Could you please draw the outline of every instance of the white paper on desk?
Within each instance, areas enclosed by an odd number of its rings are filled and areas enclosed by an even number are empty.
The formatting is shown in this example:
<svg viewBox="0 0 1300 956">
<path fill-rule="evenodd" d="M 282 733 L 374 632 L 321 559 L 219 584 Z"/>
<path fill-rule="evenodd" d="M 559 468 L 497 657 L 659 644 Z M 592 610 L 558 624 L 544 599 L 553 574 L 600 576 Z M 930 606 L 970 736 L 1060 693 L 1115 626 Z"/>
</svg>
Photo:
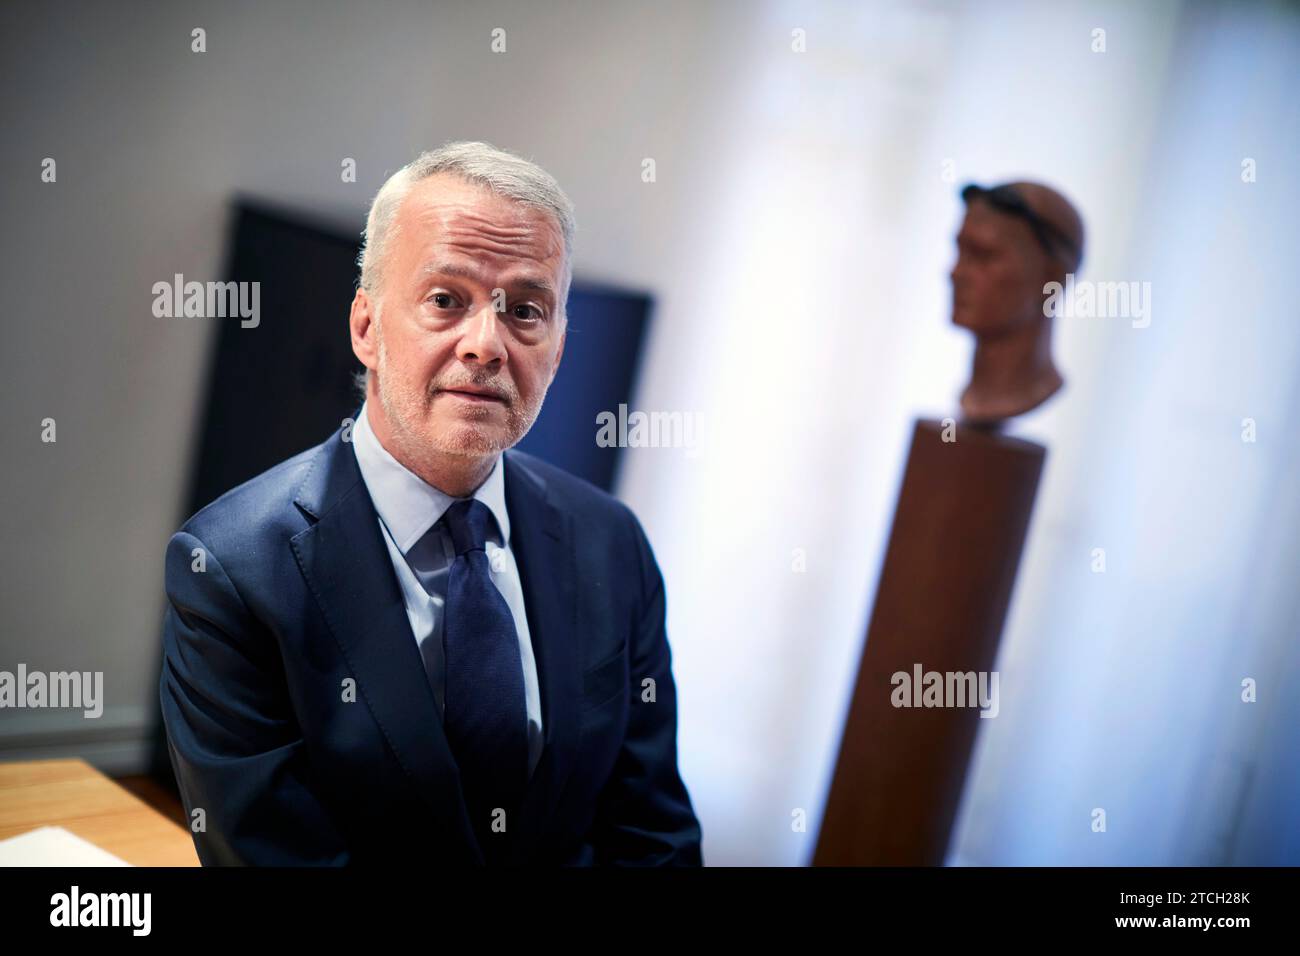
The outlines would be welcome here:
<svg viewBox="0 0 1300 956">
<path fill-rule="evenodd" d="M 101 867 L 124 867 L 130 864 L 61 827 L 45 826 L 0 842 L 0 867 L 69 866 Z"/>
</svg>

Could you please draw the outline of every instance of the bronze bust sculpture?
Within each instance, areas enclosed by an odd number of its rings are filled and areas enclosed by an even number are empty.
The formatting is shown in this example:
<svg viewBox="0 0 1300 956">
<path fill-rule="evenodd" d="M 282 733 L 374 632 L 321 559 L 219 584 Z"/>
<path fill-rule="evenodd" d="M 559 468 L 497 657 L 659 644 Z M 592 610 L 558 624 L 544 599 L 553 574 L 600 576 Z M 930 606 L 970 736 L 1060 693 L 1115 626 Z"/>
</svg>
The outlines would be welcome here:
<svg viewBox="0 0 1300 956">
<path fill-rule="evenodd" d="M 1084 232 L 1082 220 L 1071 204 L 1057 191 L 1038 183 L 1018 182 L 986 188 L 972 184 L 962 190 L 967 212 L 957 238 L 958 258 L 950 274 L 953 288 L 953 324 L 969 329 L 976 339 L 971 378 L 960 398 L 963 419 L 970 424 L 993 425 L 1039 406 L 1062 387 L 1064 381 L 1053 363 L 1051 352 L 1052 316 L 1045 314 L 1046 284 L 1065 281 L 1065 275 L 1076 271 L 1082 259 Z"/>
</svg>

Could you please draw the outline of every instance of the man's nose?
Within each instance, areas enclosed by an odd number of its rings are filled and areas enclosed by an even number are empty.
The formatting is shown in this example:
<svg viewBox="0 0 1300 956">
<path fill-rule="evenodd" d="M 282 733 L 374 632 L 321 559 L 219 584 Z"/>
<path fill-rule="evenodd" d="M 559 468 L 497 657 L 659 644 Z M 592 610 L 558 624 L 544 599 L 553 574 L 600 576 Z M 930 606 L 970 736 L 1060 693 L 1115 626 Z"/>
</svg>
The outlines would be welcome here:
<svg viewBox="0 0 1300 956">
<path fill-rule="evenodd" d="M 467 326 L 457 345 L 457 357 L 465 363 L 488 365 L 494 363 L 504 363 L 507 354 L 504 341 L 501 336 L 497 314 L 490 300 L 476 313 L 467 318 Z"/>
</svg>

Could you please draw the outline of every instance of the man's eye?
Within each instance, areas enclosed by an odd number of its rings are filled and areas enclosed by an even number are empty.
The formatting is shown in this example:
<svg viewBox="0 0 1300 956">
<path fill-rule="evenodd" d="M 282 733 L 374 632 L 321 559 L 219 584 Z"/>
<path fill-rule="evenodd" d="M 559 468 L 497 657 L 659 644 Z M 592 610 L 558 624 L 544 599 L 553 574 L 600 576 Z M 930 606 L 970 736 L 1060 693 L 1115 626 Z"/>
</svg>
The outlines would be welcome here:
<svg viewBox="0 0 1300 956">
<path fill-rule="evenodd" d="M 449 293 L 439 293 L 435 293 L 429 297 L 429 301 L 439 308 L 450 308 L 455 300 Z"/>
<path fill-rule="evenodd" d="M 540 319 L 542 315 L 539 309 L 534 306 L 527 304 L 519 304 L 514 307 L 513 312 L 514 316 L 519 319 L 528 320 Z"/>
</svg>

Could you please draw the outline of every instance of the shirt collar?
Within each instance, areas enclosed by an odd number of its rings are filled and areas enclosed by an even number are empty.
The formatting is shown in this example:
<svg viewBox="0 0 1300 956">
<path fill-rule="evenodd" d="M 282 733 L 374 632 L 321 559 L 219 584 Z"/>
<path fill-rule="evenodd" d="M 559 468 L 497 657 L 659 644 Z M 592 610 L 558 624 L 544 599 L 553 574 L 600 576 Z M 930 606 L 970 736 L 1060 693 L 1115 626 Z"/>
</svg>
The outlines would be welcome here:
<svg viewBox="0 0 1300 956">
<path fill-rule="evenodd" d="M 395 459 L 379 440 L 369 425 L 367 403 L 363 403 L 352 433 L 352 442 L 359 468 L 377 512 L 388 528 L 399 550 L 404 554 L 434 525 L 457 499 L 430 485 Z M 509 542 L 510 529 L 504 494 L 503 455 L 499 454 L 490 474 L 470 497 L 480 500 L 489 508 L 497 522 L 503 547 Z"/>
</svg>

